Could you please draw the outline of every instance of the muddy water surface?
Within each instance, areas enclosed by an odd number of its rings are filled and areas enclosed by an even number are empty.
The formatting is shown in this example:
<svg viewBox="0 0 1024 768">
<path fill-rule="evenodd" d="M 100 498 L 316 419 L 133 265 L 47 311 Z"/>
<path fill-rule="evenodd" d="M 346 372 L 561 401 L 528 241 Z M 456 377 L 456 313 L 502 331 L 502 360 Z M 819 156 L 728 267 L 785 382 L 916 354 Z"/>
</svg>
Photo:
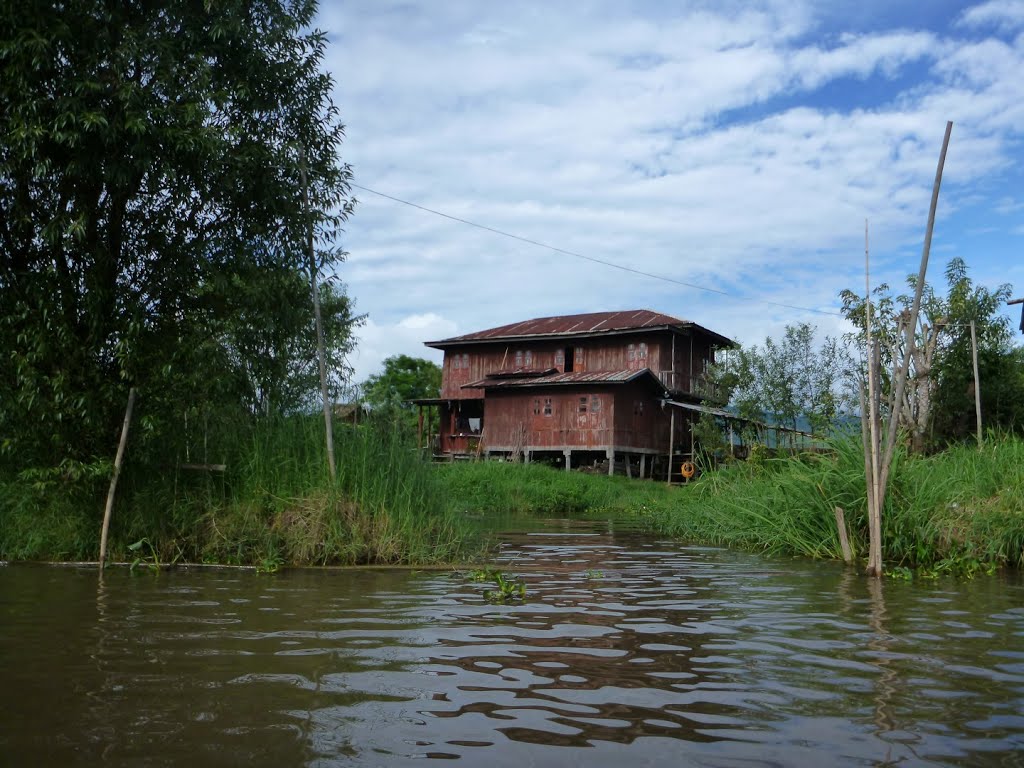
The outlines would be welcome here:
<svg viewBox="0 0 1024 768">
<path fill-rule="evenodd" d="M 443 759 L 470 766 L 823 765 L 1024 765 L 1024 586 L 1018 576 L 983 578 L 965 584 L 873 582 L 832 564 L 777 560 L 555 522 L 543 531 L 506 535 L 500 561 L 527 584 L 525 601 L 496 606 L 483 599 L 484 585 L 448 572 L 370 571 L 177 571 L 158 574 L 109 568 L 101 585 L 93 569 L 12 566 L 0 569 L 0 765 L 408 765 L 412 760 Z"/>
</svg>

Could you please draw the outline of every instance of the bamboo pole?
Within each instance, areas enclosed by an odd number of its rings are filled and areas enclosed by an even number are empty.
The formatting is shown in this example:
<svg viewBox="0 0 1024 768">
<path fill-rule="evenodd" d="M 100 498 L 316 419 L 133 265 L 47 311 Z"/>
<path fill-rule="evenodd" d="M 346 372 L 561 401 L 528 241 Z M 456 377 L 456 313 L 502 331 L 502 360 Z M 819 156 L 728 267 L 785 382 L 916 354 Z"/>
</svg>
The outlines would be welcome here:
<svg viewBox="0 0 1024 768">
<path fill-rule="evenodd" d="M 881 573 L 881 507 L 879 497 L 879 449 L 878 368 L 877 361 L 879 357 L 877 343 L 872 339 L 869 245 L 869 223 L 865 219 L 865 290 L 866 310 L 865 317 L 866 343 L 868 415 L 868 429 L 864 435 L 870 466 L 866 466 L 866 496 L 868 500 L 869 538 L 869 550 L 868 571 Z"/>
<path fill-rule="evenodd" d="M 314 226 L 311 218 L 309 222 L 307 237 L 308 265 L 314 310 L 317 344 L 317 351 L 325 427 L 326 443 L 330 476 L 333 482 L 336 478 L 336 471 L 330 401 L 328 397 L 324 337 L 314 247 Z M 309 214 L 309 199 L 305 152 L 304 147 L 301 151 L 300 173 L 305 211 Z"/>
<path fill-rule="evenodd" d="M 947 121 L 943 142 L 934 182 L 925 237 L 910 317 L 907 324 L 911 338 L 917 325 L 923 289 L 924 287 L 943 169 L 952 128 L 952 121 Z M 904 395 L 909 368 L 911 350 L 909 344 L 904 353 L 902 362 L 896 379 L 894 403 L 894 407 L 890 413 L 885 446 L 885 453 L 881 464 L 878 494 L 878 509 L 883 506 L 893 459 L 899 424 L 898 411 Z M 881 577 L 881 546 L 880 535 L 876 535 L 871 543 L 868 572 L 872 576 Z"/>
<path fill-rule="evenodd" d="M 866 501 L 869 527 L 869 548 L 872 534 L 875 515 L 875 505 L 877 498 L 877 488 L 872 472 L 872 454 L 874 445 L 872 442 L 869 421 L 869 412 L 866 393 L 866 382 L 862 382 L 858 389 L 861 412 L 861 427 L 865 474 Z M 869 377 L 871 362 L 869 357 L 867 364 L 867 373 Z"/>
<path fill-rule="evenodd" d="M 835 506 L 834 511 L 840 540 L 840 544 L 844 560 L 848 564 L 852 563 L 853 557 L 846 526 L 844 510 L 839 506 Z"/>
<path fill-rule="evenodd" d="M 983 447 L 982 424 L 978 354 L 975 320 L 971 320 L 970 324 L 972 348 L 972 353 L 975 399 L 977 438 L 979 450 Z"/>
<path fill-rule="evenodd" d="M 671 485 L 671 480 L 674 445 L 674 435 L 675 413 L 674 409 L 670 409 L 670 435 L 669 446 L 668 465 L 666 481 L 666 485 Z"/>
<path fill-rule="evenodd" d="M 109 527 L 119 476 L 127 441 L 136 393 L 136 388 L 131 386 L 130 390 L 119 442 L 115 458 L 113 473 L 108 491 L 102 525 L 99 558 L 99 567 L 102 572 L 105 561 Z"/>
<path fill-rule="evenodd" d="M 424 419 L 423 406 L 418 404 L 418 419 L 417 442 L 417 448 L 419 452 L 422 452 L 423 444 L 423 427 Z"/>
</svg>

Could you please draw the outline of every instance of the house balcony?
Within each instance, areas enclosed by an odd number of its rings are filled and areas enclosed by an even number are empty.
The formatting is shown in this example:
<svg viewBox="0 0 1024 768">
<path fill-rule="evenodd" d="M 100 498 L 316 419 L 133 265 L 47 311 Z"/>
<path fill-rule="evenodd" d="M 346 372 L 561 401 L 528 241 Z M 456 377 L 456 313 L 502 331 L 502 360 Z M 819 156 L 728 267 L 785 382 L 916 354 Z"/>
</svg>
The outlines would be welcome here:
<svg viewBox="0 0 1024 768">
<path fill-rule="evenodd" d="M 671 392 L 690 395 L 709 402 L 723 405 L 728 402 L 728 395 L 717 383 L 713 381 L 704 373 L 690 376 L 675 371 L 662 371 L 657 374 L 663 385 Z"/>
</svg>

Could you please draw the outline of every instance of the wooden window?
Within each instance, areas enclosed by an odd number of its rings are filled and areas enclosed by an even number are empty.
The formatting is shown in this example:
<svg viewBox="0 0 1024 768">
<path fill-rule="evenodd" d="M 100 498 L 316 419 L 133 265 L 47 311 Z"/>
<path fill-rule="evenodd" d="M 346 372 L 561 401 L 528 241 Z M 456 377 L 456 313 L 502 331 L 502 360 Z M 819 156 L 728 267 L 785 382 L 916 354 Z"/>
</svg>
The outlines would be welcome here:
<svg viewBox="0 0 1024 768">
<path fill-rule="evenodd" d="M 533 411 L 534 415 L 540 415 L 541 409 L 540 398 L 535 398 L 533 406 Z"/>
<path fill-rule="evenodd" d="M 648 355 L 648 348 L 646 343 L 640 343 L 638 347 L 638 359 L 646 359 Z"/>
<path fill-rule="evenodd" d="M 588 398 L 585 396 L 579 398 L 579 404 L 578 409 L 579 413 L 587 413 L 587 408 Z"/>
<path fill-rule="evenodd" d="M 627 359 L 630 363 L 636 359 L 636 349 L 634 344 L 628 344 Z"/>
<path fill-rule="evenodd" d="M 526 367 L 531 367 L 533 360 L 532 353 L 530 350 L 526 350 L 524 357 L 524 363 Z"/>
<path fill-rule="evenodd" d="M 520 369 L 523 365 L 523 352 L 519 349 L 515 354 L 515 367 Z"/>
<path fill-rule="evenodd" d="M 452 368 L 457 370 L 461 368 L 460 357 L 457 353 L 453 358 L 450 359 L 450 364 Z"/>
<path fill-rule="evenodd" d="M 545 416 L 552 416 L 552 398 L 545 398 L 544 403 L 544 408 L 543 412 Z"/>
<path fill-rule="evenodd" d="M 601 402 L 600 398 L 596 395 L 592 395 L 590 401 L 590 409 L 592 413 L 600 412 L 601 407 Z"/>
<path fill-rule="evenodd" d="M 564 363 L 564 351 L 560 349 L 555 352 L 554 363 L 555 367 L 561 368 Z"/>
<path fill-rule="evenodd" d="M 469 368 L 469 356 L 467 352 L 462 355 L 462 366 L 465 370 Z"/>
<path fill-rule="evenodd" d="M 642 400 L 634 400 L 634 414 L 643 416 L 643 409 L 644 404 Z"/>
<path fill-rule="evenodd" d="M 574 364 L 577 368 L 583 364 L 584 358 L 584 351 L 583 347 L 575 347 L 574 356 L 575 357 Z"/>
</svg>

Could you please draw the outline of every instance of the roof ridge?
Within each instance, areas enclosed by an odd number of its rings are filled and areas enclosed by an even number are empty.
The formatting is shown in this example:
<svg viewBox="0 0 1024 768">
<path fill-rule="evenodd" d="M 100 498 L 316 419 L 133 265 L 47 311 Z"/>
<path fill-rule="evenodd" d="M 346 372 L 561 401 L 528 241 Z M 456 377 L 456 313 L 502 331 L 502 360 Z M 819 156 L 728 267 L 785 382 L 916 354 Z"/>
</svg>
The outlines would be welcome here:
<svg viewBox="0 0 1024 768">
<path fill-rule="evenodd" d="M 629 309 L 559 315 L 532 318 L 426 343 L 430 345 L 468 341 L 495 340 L 518 337 L 542 337 L 575 336 L 614 331 L 629 331 L 668 326 L 691 326 L 696 324 L 691 321 L 648 309 Z"/>
</svg>

